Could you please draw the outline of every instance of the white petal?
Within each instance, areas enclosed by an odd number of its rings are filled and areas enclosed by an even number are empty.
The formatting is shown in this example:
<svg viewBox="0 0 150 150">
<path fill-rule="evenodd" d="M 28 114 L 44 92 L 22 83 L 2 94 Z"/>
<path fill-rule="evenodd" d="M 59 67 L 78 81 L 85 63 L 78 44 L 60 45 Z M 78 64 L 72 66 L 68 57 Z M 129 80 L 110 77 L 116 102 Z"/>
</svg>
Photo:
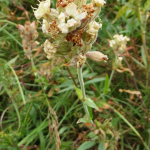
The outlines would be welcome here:
<svg viewBox="0 0 150 150">
<path fill-rule="evenodd" d="M 67 22 L 67 26 L 70 27 L 71 27 L 77 24 L 77 21 L 72 18 L 73 19 L 68 20 Z"/>
<path fill-rule="evenodd" d="M 76 5 L 73 3 L 69 3 L 66 7 L 66 13 L 70 16 L 74 16 L 76 14 L 77 10 L 77 5 Z"/>
<path fill-rule="evenodd" d="M 61 23 L 65 23 L 65 14 L 61 12 L 59 16 L 58 17 L 58 18 Z"/>
<path fill-rule="evenodd" d="M 64 23 L 62 23 L 58 25 L 58 27 L 62 32 L 63 33 L 68 33 L 68 26 Z"/>
<path fill-rule="evenodd" d="M 81 13 L 79 13 L 76 17 L 75 15 L 75 20 L 81 20 L 85 18 L 86 18 L 87 13 L 85 12 Z"/>
</svg>

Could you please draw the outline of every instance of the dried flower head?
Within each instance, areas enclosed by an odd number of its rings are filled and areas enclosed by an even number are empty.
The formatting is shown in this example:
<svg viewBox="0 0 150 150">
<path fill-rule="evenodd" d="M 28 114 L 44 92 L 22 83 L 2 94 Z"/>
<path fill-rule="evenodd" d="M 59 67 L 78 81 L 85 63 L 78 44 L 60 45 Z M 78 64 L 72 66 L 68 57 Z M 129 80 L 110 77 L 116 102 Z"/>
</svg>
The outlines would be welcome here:
<svg viewBox="0 0 150 150">
<path fill-rule="evenodd" d="M 25 26 L 24 26 L 20 24 L 17 25 L 17 28 L 21 31 L 20 35 L 22 39 L 22 43 L 25 54 L 28 58 L 29 59 L 30 59 L 32 51 L 39 43 L 38 41 L 35 41 L 38 37 L 39 34 L 38 33 L 36 29 L 37 29 L 36 23 L 34 20 L 31 24 L 29 21 L 26 21 L 25 24 Z"/>
</svg>

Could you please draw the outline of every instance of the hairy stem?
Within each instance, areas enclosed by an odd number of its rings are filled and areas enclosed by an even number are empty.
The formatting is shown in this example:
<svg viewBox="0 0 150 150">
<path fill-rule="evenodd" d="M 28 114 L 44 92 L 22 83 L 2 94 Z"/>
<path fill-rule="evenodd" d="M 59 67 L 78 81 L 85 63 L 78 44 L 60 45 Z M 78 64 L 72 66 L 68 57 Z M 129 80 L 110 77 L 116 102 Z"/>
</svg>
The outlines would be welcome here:
<svg viewBox="0 0 150 150">
<path fill-rule="evenodd" d="M 86 100 L 86 96 L 85 91 L 83 78 L 82 73 L 82 66 L 81 68 L 77 68 L 78 76 L 78 77 L 80 84 L 83 98 L 83 102 L 84 101 Z M 90 116 L 87 105 L 83 104 L 85 111 L 86 114 L 88 118 L 91 122 L 92 125 L 94 125 L 93 121 L 91 120 Z"/>
</svg>

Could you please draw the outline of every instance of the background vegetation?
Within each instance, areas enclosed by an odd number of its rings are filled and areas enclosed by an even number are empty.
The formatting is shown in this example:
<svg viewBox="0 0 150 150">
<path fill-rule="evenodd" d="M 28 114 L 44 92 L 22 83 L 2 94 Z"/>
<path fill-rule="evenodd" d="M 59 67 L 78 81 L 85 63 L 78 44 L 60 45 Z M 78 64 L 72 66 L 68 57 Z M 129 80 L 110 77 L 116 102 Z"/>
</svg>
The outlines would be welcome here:
<svg viewBox="0 0 150 150">
<path fill-rule="evenodd" d="M 52 70 L 53 78 L 47 79 L 44 75 L 40 75 L 41 64 L 48 62 L 43 52 L 42 45 L 47 36 L 42 33 L 41 24 L 38 22 L 38 29 L 39 35 L 38 39 L 40 46 L 33 53 L 33 60 L 37 71 L 34 70 L 31 62 L 24 54 L 20 33 L 16 27 L 17 24 L 25 25 L 25 21 L 32 21 L 36 20 L 33 13 L 31 6 L 37 7 L 38 2 L 35 0 L 0 0 L 0 113 L 1 117 L 0 124 L 0 150 L 14 150 L 27 149 L 54 150 L 58 149 L 65 150 L 75 149 L 82 150 L 88 149 L 93 150 L 103 150 L 106 148 L 110 150 L 146 150 L 150 149 L 150 67 L 149 69 L 150 50 L 150 0 L 107 0 L 105 5 L 102 9 L 100 16 L 103 26 L 99 33 L 97 41 L 93 44 L 92 51 L 96 50 L 108 55 L 109 59 L 107 63 L 97 63 L 87 59 L 88 63 L 83 67 L 83 75 L 85 83 L 86 92 L 99 107 L 98 111 L 93 109 L 93 120 L 97 120 L 100 132 L 92 131 L 90 124 L 85 123 L 77 124 L 78 119 L 84 116 L 85 113 L 81 102 L 78 98 L 74 88 L 74 84 L 71 77 L 71 73 L 78 86 L 78 82 L 76 69 L 64 67 L 56 68 Z M 126 61 L 123 61 L 123 66 L 131 70 L 135 73 L 132 76 L 129 71 L 120 73 L 115 70 L 114 63 L 115 56 L 112 50 L 109 46 L 109 40 L 116 34 L 122 34 L 128 36 L 130 39 L 127 46 L 126 52 L 124 55 Z M 56 0 L 52 0 L 51 8 L 56 6 Z M 120 92 L 120 89 L 130 90 L 131 95 L 127 92 Z M 133 94 L 131 91 L 139 91 L 141 95 Z"/>
</svg>

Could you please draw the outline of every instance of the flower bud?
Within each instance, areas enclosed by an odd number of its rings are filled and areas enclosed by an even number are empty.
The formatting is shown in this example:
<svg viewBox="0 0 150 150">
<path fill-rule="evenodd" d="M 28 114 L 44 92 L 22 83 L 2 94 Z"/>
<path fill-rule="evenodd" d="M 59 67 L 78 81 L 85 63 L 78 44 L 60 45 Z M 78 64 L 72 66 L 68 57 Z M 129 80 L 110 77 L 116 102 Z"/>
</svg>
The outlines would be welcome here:
<svg viewBox="0 0 150 150">
<path fill-rule="evenodd" d="M 122 66 L 122 62 L 123 58 L 122 57 L 118 57 L 116 61 L 117 68 L 118 66 Z"/>
<path fill-rule="evenodd" d="M 107 55 L 105 55 L 98 51 L 94 51 L 90 52 L 87 52 L 86 55 L 87 57 L 94 61 L 99 62 L 104 61 L 105 63 L 108 59 Z"/>
<path fill-rule="evenodd" d="M 93 3 L 96 7 L 100 7 L 104 5 L 106 2 L 103 0 L 94 0 L 92 1 Z"/>
</svg>

